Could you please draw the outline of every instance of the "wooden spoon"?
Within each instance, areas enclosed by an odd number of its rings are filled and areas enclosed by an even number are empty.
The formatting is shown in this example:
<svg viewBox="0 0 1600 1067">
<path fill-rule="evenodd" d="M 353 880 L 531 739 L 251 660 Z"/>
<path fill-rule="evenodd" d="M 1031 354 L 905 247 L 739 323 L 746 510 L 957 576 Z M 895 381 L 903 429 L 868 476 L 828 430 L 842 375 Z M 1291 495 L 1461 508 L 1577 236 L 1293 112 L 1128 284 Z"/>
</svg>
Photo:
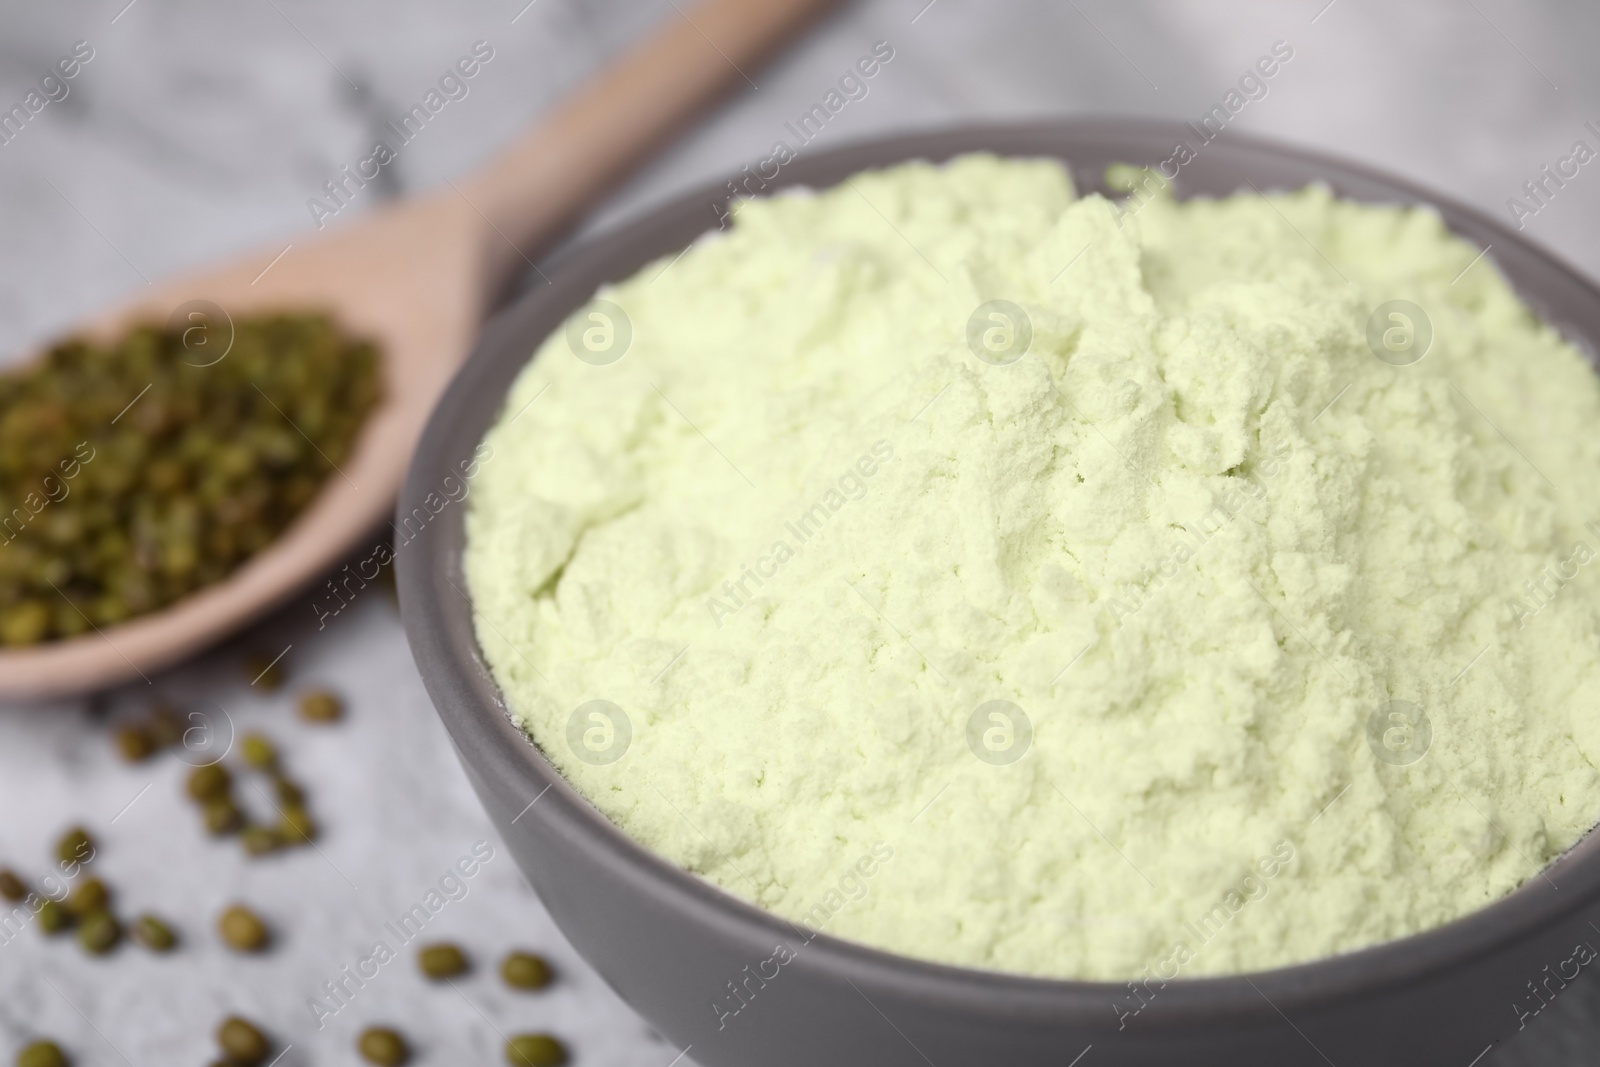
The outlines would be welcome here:
<svg viewBox="0 0 1600 1067">
<path fill-rule="evenodd" d="M 383 348 L 385 400 L 366 422 L 355 448 L 304 514 L 275 542 L 224 580 L 156 613 L 66 640 L 0 652 L 0 698 L 36 698 L 89 691 L 149 676 L 226 636 L 323 575 L 379 529 L 401 484 L 412 450 L 437 397 L 471 348 L 478 325 L 510 278 L 531 265 L 531 254 L 726 89 L 747 84 L 746 71 L 834 0 L 705 0 L 668 17 L 668 23 L 561 104 L 528 134 L 475 174 L 438 192 L 375 211 L 349 225 L 159 284 L 131 304 L 85 322 L 75 333 L 115 335 L 137 321 L 165 322 L 180 305 L 210 300 L 230 317 L 283 308 L 329 309 L 348 333 L 377 340 Z"/>
</svg>

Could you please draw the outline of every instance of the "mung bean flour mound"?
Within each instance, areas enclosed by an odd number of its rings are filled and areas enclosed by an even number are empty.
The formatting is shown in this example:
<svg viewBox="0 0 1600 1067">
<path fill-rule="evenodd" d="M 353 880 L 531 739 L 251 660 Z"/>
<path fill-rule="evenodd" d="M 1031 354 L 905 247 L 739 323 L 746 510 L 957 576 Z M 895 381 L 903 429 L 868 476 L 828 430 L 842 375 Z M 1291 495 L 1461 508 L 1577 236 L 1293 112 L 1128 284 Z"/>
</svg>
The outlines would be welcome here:
<svg viewBox="0 0 1600 1067">
<path fill-rule="evenodd" d="M 1600 816 L 1600 526 L 1592 506 L 1600 463 L 1600 388 L 1585 361 L 1516 297 L 1492 264 L 1425 209 L 1345 203 L 1319 187 L 1281 195 L 1125 205 L 1079 196 L 1057 163 L 976 156 L 862 174 L 832 190 L 742 203 L 730 226 L 604 290 L 541 347 L 510 393 L 470 499 L 466 564 L 481 646 L 517 720 L 572 783 L 625 832 L 660 855 L 791 922 L 790 954 L 818 930 L 924 959 L 1040 975 L 1115 980 L 1252 971 L 1337 953 L 1433 927 L 1506 896 L 1575 842 Z"/>
</svg>

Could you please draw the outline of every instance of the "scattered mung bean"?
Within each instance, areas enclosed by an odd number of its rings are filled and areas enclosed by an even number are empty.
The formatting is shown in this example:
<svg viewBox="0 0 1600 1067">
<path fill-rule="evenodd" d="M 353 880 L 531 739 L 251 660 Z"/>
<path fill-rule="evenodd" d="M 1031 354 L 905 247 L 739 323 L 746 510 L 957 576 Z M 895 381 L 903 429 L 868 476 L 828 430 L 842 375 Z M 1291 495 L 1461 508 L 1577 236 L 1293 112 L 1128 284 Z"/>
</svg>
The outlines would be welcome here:
<svg viewBox="0 0 1600 1067">
<path fill-rule="evenodd" d="M 250 953 L 259 952 L 266 948 L 270 940 L 270 932 L 265 922 L 250 909 L 241 905 L 234 905 L 225 910 L 220 917 L 218 927 L 223 941 L 236 951 Z"/>
<path fill-rule="evenodd" d="M 158 706 L 152 713 L 149 722 L 148 731 L 153 741 L 161 748 L 172 748 L 182 745 L 187 728 L 185 721 L 178 711 L 168 706 Z"/>
<path fill-rule="evenodd" d="M 467 957 L 460 947 L 452 943 L 438 943 L 422 947 L 418 957 L 420 968 L 426 977 L 436 980 L 442 980 L 463 974 L 469 967 Z"/>
<path fill-rule="evenodd" d="M 566 1048 L 555 1038 L 547 1034 L 522 1034 L 509 1038 L 506 1048 L 506 1061 L 514 1067 L 556 1067 L 567 1062 Z"/>
<path fill-rule="evenodd" d="M 89 913 L 79 920 L 78 937 L 81 946 L 87 951 L 96 955 L 107 953 L 118 944 L 122 935 L 121 925 L 111 912 L 102 910 Z"/>
<path fill-rule="evenodd" d="M 80 921 L 93 913 L 106 910 L 110 902 L 110 890 L 100 878 L 92 877 L 85 879 L 78 883 L 65 899 L 64 905 L 69 915 Z"/>
<path fill-rule="evenodd" d="M 243 737 L 240 744 L 241 755 L 247 764 L 259 770 L 270 771 L 277 767 L 278 755 L 276 747 L 270 739 L 259 733 L 250 733 Z"/>
<path fill-rule="evenodd" d="M 58 843 L 57 850 L 58 859 L 64 864 L 78 864 L 90 862 L 95 853 L 95 844 L 87 831 L 81 827 L 75 827 L 65 833 Z"/>
<path fill-rule="evenodd" d="M 219 762 L 198 766 L 190 773 L 186 785 L 189 795 L 199 801 L 209 801 L 225 795 L 232 783 L 232 777 L 226 766 Z"/>
<path fill-rule="evenodd" d="M 363 1030 L 358 1041 L 358 1052 L 368 1062 L 386 1067 L 398 1067 L 409 1060 L 409 1048 L 401 1035 L 393 1029 L 382 1027 L 374 1027 Z"/>
<path fill-rule="evenodd" d="M 115 742 L 121 756 L 128 762 L 141 762 L 150 758 L 156 751 L 159 746 L 149 729 L 139 724 L 129 724 L 121 727 L 116 731 Z"/>
<path fill-rule="evenodd" d="M 47 935 L 53 935 L 63 932 L 71 926 L 73 920 L 61 903 L 53 899 L 46 898 L 40 903 L 36 916 L 41 930 Z"/>
<path fill-rule="evenodd" d="M 337 695 L 325 689 L 317 689 L 305 693 L 301 698 L 299 705 L 301 717 L 309 722 L 326 723 L 339 720 L 343 714 L 343 703 Z"/>
<path fill-rule="evenodd" d="M 279 850 L 286 844 L 283 837 L 276 828 L 258 824 L 249 824 L 241 831 L 240 838 L 246 852 L 252 856 L 263 856 Z"/>
<path fill-rule="evenodd" d="M 276 831 L 285 844 L 296 846 L 308 844 L 317 836 L 317 826 L 304 806 L 293 805 L 284 807 L 281 811 L 281 821 Z"/>
<path fill-rule="evenodd" d="M 217 1040 L 229 1063 L 244 1067 L 256 1067 L 266 1059 L 270 1051 L 270 1043 L 262 1031 L 249 1021 L 237 1016 L 233 1016 L 224 1020 L 217 1032 Z"/>
<path fill-rule="evenodd" d="M 297 807 L 304 806 L 305 800 L 305 794 L 302 788 L 294 781 L 281 775 L 274 779 L 278 802 L 285 807 Z"/>
<path fill-rule="evenodd" d="M 236 832 L 243 826 L 244 818 L 243 813 L 231 796 L 222 795 L 205 802 L 203 810 L 207 829 L 212 835 L 220 836 Z"/>
<path fill-rule="evenodd" d="M 282 660 L 266 654 L 253 654 L 246 658 L 246 673 L 251 685 L 269 692 L 275 691 L 283 685 L 286 676 Z"/>
<path fill-rule="evenodd" d="M 508 954 L 502 963 L 501 972 L 503 980 L 511 987 L 524 990 L 540 989 L 548 985 L 551 979 L 551 970 L 546 960 L 535 954 L 518 951 Z"/>
<path fill-rule="evenodd" d="M 176 946 L 177 938 L 172 929 L 161 919 L 151 914 L 145 914 L 138 918 L 132 928 L 133 936 L 151 951 L 162 953 L 170 951 Z"/>
<path fill-rule="evenodd" d="M 69 1067 L 70 1062 L 59 1045 L 51 1041 L 43 1040 L 31 1043 L 20 1051 L 15 1061 L 16 1067 Z"/>
</svg>

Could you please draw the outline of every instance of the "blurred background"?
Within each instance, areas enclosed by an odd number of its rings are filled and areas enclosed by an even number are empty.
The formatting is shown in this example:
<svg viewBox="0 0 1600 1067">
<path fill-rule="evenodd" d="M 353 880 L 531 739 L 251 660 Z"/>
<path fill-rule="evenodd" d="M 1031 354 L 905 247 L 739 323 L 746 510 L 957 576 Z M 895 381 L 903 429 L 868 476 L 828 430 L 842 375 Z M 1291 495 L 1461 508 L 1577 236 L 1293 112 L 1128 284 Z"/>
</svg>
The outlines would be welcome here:
<svg viewBox="0 0 1600 1067">
<path fill-rule="evenodd" d="M 184 945 L 168 957 L 128 948 L 100 959 L 32 930 L 0 943 L 0 1059 L 36 1036 L 57 1037 L 80 1065 L 204 1063 L 218 1019 L 235 1012 L 254 1018 L 277 1039 L 283 1065 L 355 1063 L 354 1035 L 375 1022 L 400 1026 L 423 1064 L 499 1063 L 504 1033 L 546 1029 L 565 1040 L 577 1064 L 666 1067 L 680 1054 L 628 1010 L 566 945 L 499 845 L 461 773 L 413 667 L 391 596 L 370 595 L 320 628 L 308 596 L 198 660 L 143 684 L 84 700 L 0 709 L 0 866 L 43 870 L 63 829 L 81 822 L 99 841 L 98 867 L 130 913 L 152 908 L 170 918 Z M 66 6 L 0 1 L 0 111 L 11 108 L 80 40 L 94 52 L 70 87 L 0 148 L 0 354 L 14 360 L 80 318 L 160 277 L 257 245 L 294 242 L 313 226 L 307 203 L 334 172 L 368 153 L 377 125 L 402 113 L 480 39 L 495 50 L 465 98 L 451 103 L 341 218 L 465 173 L 620 49 L 675 12 L 672 0 L 343 0 L 337 5 L 301 0 L 86 0 Z M 603 228 L 677 192 L 756 160 L 877 40 L 891 43 L 895 58 L 821 134 L 816 149 L 875 134 L 983 120 L 1102 114 L 1198 119 L 1278 40 L 1294 57 L 1229 127 L 1342 155 L 1408 177 L 1516 225 L 1507 202 L 1582 139 L 1600 145 L 1600 71 L 1587 52 L 1600 30 L 1600 7 L 1571 0 L 1452 0 L 1448 2 L 1143 0 L 868 0 L 846 4 L 612 197 L 581 229 Z M 117 758 L 110 729 L 160 696 L 183 706 L 222 708 L 240 731 L 260 730 L 275 739 L 324 830 L 315 847 L 249 860 L 234 842 L 207 838 L 182 790 L 187 766 L 172 756 L 132 765 Z M 495 853 L 429 927 L 429 937 L 458 941 L 478 964 L 455 988 L 426 984 L 409 959 L 385 968 L 335 1015 L 319 1019 L 309 1004 L 480 841 Z M 1600 994 L 1586 977 L 1482 1065 L 1591 1063 L 1600 1041 Z M 1525 234 L 1595 278 L 1600 273 L 1600 168 L 1585 168 L 1523 224 Z M 228 955 L 212 934 L 216 913 L 233 901 L 249 902 L 278 932 L 274 950 L 257 958 Z M 501 953 L 518 946 L 546 954 L 559 978 L 541 995 L 511 993 L 493 972 Z M 348 715 L 335 726 L 308 726 L 292 713 L 297 693 L 324 685 L 344 696 Z M 282 654 L 283 688 L 252 685 L 251 657 Z"/>
</svg>

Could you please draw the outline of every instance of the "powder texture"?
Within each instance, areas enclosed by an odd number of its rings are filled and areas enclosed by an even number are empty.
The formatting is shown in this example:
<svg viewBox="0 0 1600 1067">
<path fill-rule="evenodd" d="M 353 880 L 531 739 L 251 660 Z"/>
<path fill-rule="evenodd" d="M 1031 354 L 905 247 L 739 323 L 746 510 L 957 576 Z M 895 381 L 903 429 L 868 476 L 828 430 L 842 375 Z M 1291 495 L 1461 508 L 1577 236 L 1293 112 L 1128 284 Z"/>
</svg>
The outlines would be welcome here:
<svg viewBox="0 0 1600 1067">
<path fill-rule="evenodd" d="M 1324 189 L 1176 203 L 1159 197 L 1126 214 L 1100 196 L 1079 197 L 1057 163 L 977 156 L 866 173 L 828 192 L 745 203 L 731 228 L 598 294 L 626 311 L 632 335 L 624 357 L 603 367 L 576 358 L 566 333 L 549 338 L 514 386 L 469 503 L 467 569 L 482 648 L 515 716 L 574 785 L 634 839 L 729 891 L 813 929 L 927 959 L 1034 974 L 1115 980 L 1256 970 L 1353 949 L 1441 924 L 1505 896 L 1574 842 L 1600 815 L 1600 630 L 1589 501 L 1600 461 L 1600 387 L 1582 359 L 1427 209 L 1343 203 Z M 1433 336 L 1421 361 L 1398 367 L 1374 354 L 1367 320 L 1392 299 L 1424 308 Z M 1017 360 L 1016 321 L 973 312 L 997 299 L 1024 309 L 1032 337 Z M 627 720 L 595 716 L 596 699 L 620 707 Z"/>
</svg>

